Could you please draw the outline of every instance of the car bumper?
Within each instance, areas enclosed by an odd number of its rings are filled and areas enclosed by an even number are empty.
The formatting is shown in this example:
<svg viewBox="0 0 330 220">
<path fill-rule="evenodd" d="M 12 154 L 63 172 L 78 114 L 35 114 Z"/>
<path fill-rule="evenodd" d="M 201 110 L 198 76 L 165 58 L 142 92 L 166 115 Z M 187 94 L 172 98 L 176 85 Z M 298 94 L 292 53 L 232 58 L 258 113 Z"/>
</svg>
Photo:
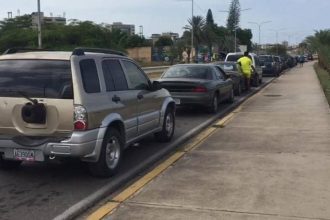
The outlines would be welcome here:
<svg viewBox="0 0 330 220">
<path fill-rule="evenodd" d="M 212 96 L 210 93 L 196 94 L 187 94 L 171 93 L 172 96 L 175 101 L 176 105 L 180 106 L 181 105 L 202 105 L 206 106 L 210 105 L 211 102 L 213 97 Z"/>
<path fill-rule="evenodd" d="M 45 161 L 45 158 L 50 157 L 71 157 L 89 160 L 92 157 L 96 157 L 95 153 L 98 146 L 101 146 L 103 139 L 97 139 L 99 131 L 99 129 L 89 130 L 91 131 L 79 132 L 74 132 L 71 137 L 65 140 L 57 142 L 47 142 L 37 146 L 26 146 L 18 143 L 14 141 L 10 138 L 0 138 L 0 154 L 2 154 L 4 159 L 8 159 L 15 160 L 14 151 L 15 149 L 24 150 L 29 150 L 34 152 L 34 161 Z"/>
</svg>

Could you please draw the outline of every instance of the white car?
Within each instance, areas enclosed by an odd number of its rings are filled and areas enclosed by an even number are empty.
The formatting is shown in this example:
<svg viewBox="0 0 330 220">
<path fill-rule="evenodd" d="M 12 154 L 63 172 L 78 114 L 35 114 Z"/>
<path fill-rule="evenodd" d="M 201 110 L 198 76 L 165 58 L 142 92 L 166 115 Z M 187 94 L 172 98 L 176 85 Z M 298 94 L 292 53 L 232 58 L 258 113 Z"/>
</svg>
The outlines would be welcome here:
<svg viewBox="0 0 330 220">
<path fill-rule="evenodd" d="M 261 68 L 259 59 L 258 55 L 257 55 L 253 53 L 249 53 L 249 57 L 252 61 L 253 71 L 252 78 L 251 76 L 252 85 L 257 87 L 258 86 L 262 83 L 262 68 Z M 237 60 L 241 58 L 245 54 L 242 52 L 236 52 L 234 53 L 228 53 L 226 57 L 225 62 L 237 62 Z"/>
</svg>

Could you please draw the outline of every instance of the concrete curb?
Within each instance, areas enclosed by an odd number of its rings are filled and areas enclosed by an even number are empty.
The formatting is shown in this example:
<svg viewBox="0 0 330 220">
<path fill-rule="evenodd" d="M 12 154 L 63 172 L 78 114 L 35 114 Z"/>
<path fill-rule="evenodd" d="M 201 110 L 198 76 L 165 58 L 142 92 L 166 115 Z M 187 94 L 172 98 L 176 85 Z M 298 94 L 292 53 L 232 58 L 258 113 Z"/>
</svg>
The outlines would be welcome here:
<svg viewBox="0 0 330 220">
<path fill-rule="evenodd" d="M 135 177 L 140 173 L 144 171 L 148 168 L 153 165 L 161 159 L 169 155 L 182 144 L 188 140 L 195 135 L 199 133 L 204 129 L 220 118 L 224 117 L 240 105 L 245 101 L 259 92 L 265 87 L 269 84 L 273 82 L 276 78 L 272 78 L 269 82 L 265 83 L 261 86 L 247 95 L 239 99 L 238 101 L 231 105 L 226 107 L 226 108 L 203 123 L 196 127 L 191 130 L 184 135 L 177 139 L 165 148 L 161 150 L 156 154 L 147 159 L 144 163 L 138 165 L 124 175 L 117 179 L 104 186 L 92 194 L 88 196 L 84 199 L 72 206 L 64 212 L 53 219 L 55 220 L 67 220 L 72 219 L 78 216 L 91 207 L 112 193 L 120 186 L 124 185 Z"/>
</svg>

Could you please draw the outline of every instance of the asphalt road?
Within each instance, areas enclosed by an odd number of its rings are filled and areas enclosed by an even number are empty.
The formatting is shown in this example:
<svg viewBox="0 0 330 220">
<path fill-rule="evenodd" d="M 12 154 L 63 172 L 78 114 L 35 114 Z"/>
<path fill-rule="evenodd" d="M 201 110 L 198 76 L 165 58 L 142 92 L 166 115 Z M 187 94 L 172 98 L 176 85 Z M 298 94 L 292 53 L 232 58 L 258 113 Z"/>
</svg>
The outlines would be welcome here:
<svg viewBox="0 0 330 220">
<path fill-rule="evenodd" d="M 149 158 L 157 154 L 160 150 L 169 146 L 169 144 L 160 144 L 151 137 L 142 141 L 139 145 L 126 149 L 122 168 L 117 176 L 107 179 L 99 179 L 90 176 L 86 170 L 83 163 L 76 161 L 72 161 L 44 163 L 24 163 L 19 170 L 5 171 L 0 171 L 0 220 L 32 219 L 37 220 L 51 219 L 59 215 L 72 206 L 96 191 L 105 185 L 115 181 Z M 179 108 L 177 112 L 175 137 L 174 135 L 174 141 L 211 117 L 213 115 L 204 112 L 203 109 Z M 220 111 L 225 110 L 226 104 L 220 105 Z M 236 100 L 243 99 L 249 94 L 244 94 Z M 273 78 L 264 78 L 265 83 Z"/>
</svg>

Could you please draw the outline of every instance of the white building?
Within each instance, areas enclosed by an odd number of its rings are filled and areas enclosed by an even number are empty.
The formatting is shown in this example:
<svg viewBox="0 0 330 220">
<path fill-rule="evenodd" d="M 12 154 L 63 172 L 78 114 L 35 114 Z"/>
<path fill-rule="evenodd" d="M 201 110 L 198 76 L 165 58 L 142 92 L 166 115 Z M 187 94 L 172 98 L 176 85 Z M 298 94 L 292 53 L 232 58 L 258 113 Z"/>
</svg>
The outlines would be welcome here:
<svg viewBox="0 0 330 220">
<path fill-rule="evenodd" d="M 115 29 L 119 29 L 120 31 L 128 34 L 129 35 L 134 35 L 135 33 L 135 25 L 129 24 L 124 24 L 120 22 L 115 22 L 112 24 L 107 25 L 105 26 L 111 30 Z"/>
</svg>

